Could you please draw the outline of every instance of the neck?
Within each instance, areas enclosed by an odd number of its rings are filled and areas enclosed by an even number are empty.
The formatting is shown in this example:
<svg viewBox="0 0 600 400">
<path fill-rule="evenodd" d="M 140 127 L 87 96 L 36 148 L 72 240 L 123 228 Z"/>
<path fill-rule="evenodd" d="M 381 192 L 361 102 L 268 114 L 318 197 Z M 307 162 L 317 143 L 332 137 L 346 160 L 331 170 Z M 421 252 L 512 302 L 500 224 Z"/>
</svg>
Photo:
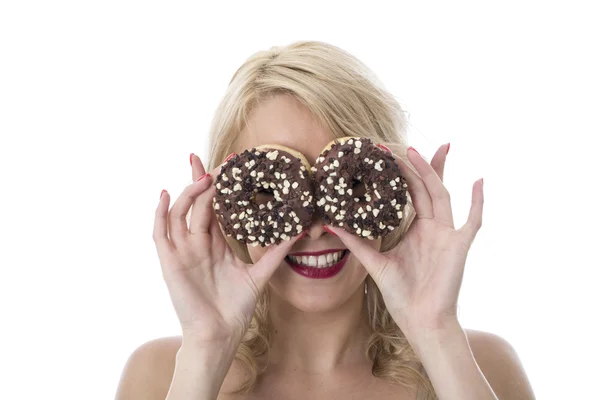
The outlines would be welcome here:
<svg viewBox="0 0 600 400">
<path fill-rule="evenodd" d="M 329 372 L 340 366 L 354 366 L 368 362 L 365 352 L 371 329 L 368 323 L 363 284 L 344 304 L 333 310 L 318 312 L 306 312 L 296 308 L 273 293 L 270 297 L 269 315 L 272 326 L 272 340 L 270 354 L 270 362 L 279 368 L 299 370 L 317 373 Z"/>
</svg>

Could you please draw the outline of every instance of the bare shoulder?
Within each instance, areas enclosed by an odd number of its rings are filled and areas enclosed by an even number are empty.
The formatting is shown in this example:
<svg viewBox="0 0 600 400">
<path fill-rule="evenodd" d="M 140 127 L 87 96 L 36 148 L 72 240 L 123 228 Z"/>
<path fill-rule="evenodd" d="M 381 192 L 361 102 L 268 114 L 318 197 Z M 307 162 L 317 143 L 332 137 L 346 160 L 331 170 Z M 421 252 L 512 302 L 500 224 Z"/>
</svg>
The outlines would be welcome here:
<svg viewBox="0 0 600 400">
<path fill-rule="evenodd" d="M 182 336 L 171 336 L 151 340 L 142 344 L 134 350 L 128 359 L 123 370 L 116 394 L 116 400 L 135 400 L 139 399 L 152 400 L 164 400 L 168 393 L 174 374 L 177 353 L 181 347 L 182 341 Z M 244 377 L 242 369 L 234 362 L 221 388 L 221 392 L 233 391 Z M 218 400 L 232 400 L 238 397 L 220 394 Z"/>
<path fill-rule="evenodd" d="M 507 398 L 518 400 L 529 400 L 535 398 L 533 391 L 517 352 L 511 344 L 505 339 L 498 335 L 488 332 L 469 329 L 465 329 L 470 348 L 479 367 L 494 391 L 500 399 Z"/>
<path fill-rule="evenodd" d="M 122 372 L 116 395 L 116 400 L 157 399 L 164 400 L 168 393 L 173 376 L 177 353 L 181 345 L 181 337 L 174 336 L 155 339 L 144 343 L 137 347 L 129 357 Z"/>
</svg>

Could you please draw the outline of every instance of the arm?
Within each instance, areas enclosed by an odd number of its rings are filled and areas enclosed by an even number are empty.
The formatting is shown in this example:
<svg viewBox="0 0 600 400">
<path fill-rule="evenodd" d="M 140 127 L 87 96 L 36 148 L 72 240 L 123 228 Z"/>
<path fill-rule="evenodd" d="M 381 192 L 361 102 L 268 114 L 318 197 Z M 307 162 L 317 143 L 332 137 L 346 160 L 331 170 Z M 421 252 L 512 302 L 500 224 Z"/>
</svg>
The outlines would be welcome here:
<svg viewBox="0 0 600 400">
<path fill-rule="evenodd" d="M 497 336 L 480 332 L 470 331 L 468 336 L 457 321 L 444 329 L 416 332 L 406 337 L 413 338 L 411 344 L 420 358 L 440 400 L 533 400 L 535 397 L 516 353 L 509 343 Z"/>
</svg>

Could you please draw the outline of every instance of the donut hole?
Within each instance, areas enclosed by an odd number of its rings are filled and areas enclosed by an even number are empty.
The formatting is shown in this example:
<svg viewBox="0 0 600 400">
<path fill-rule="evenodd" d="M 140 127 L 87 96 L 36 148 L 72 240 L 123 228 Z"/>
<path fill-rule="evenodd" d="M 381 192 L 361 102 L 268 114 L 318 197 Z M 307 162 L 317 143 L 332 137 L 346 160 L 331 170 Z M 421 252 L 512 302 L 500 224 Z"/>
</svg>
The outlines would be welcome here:
<svg viewBox="0 0 600 400">
<path fill-rule="evenodd" d="M 367 193 L 367 189 L 365 183 L 362 181 L 358 179 L 354 178 L 352 182 L 352 189 L 353 197 L 363 200 L 365 199 L 365 194 Z"/>
<path fill-rule="evenodd" d="M 272 190 L 260 188 L 255 191 L 254 196 L 254 202 L 259 205 L 264 204 L 262 205 L 266 205 L 269 201 L 273 202 L 275 198 Z"/>
</svg>

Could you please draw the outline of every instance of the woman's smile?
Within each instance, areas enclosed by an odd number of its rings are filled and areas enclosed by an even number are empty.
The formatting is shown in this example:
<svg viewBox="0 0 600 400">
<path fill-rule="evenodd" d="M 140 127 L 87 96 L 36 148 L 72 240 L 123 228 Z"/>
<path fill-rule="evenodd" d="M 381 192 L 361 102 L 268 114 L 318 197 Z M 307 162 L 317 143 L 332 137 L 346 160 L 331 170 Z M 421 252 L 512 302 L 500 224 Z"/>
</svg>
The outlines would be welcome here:
<svg viewBox="0 0 600 400">
<path fill-rule="evenodd" d="M 341 271 L 347 260 L 350 252 L 346 249 L 329 249 L 325 250 L 312 252 L 298 252 L 289 254 L 285 259 L 287 263 L 293 270 L 299 274 L 312 279 L 323 279 L 332 277 L 336 275 Z"/>
</svg>

